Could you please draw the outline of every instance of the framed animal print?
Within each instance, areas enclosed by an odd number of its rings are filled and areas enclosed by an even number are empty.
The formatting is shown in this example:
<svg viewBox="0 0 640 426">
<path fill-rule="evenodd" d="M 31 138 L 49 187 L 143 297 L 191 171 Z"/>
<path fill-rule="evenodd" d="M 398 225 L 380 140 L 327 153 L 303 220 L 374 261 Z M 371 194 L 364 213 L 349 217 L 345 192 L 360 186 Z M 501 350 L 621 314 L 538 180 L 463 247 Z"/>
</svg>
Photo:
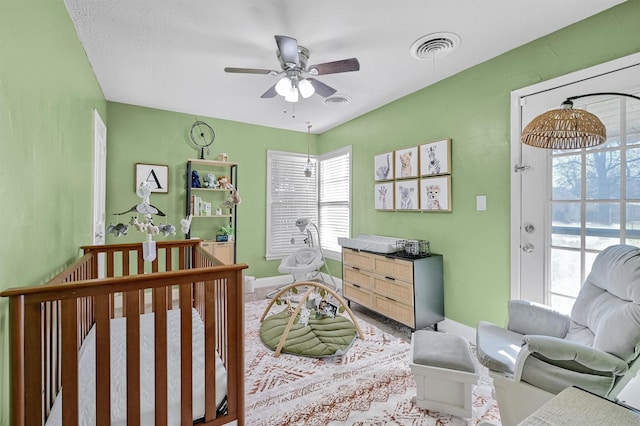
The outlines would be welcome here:
<svg viewBox="0 0 640 426">
<path fill-rule="evenodd" d="M 395 178 L 398 179 L 418 177 L 418 146 L 395 151 Z"/>
<path fill-rule="evenodd" d="M 451 175 L 446 176 L 424 178 L 420 179 L 420 209 L 426 211 L 431 211 L 448 212 L 452 211 L 451 198 Z"/>
<path fill-rule="evenodd" d="M 374 179 L 377 181 L 391 180 L 394 176 L 394 152 L 389 152 L 387 153 L 381 154 L 374 157 Z"/>
<path fill-rule="evenodd" d="M 411 180 L 403 180 L 395 181 L 395 210 L 411 210 L 415 211 L 419 210 L 418 197 L 419 190 L 418 189 L 418 179 L 413 179 Z"/>
<path fill-rule="evenodd" d="M 420 145 L 420 176 L 439 175 L 444 175 L 451 174 L 451 139 L 446 139 L 442 140 Z"/>
<path fill-rule="evenodd" d="M 376 210 L 394 210 L 394 186 L 393 182 L 384 182 L 386 183 L 374 184 L 374 205 Z"/>
</svg>

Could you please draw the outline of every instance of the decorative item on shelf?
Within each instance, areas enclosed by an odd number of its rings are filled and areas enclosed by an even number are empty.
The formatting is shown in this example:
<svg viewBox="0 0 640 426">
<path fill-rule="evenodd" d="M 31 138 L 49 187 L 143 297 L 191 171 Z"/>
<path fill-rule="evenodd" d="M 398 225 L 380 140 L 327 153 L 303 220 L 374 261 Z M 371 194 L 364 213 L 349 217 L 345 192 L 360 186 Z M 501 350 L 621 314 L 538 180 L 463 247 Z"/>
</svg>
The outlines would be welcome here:
<svg viewBox="0 0 640 426">
<path fill-rule="evenodd" d="M 203 178 L 204 181 L 203 186 L 204 188 L 215 189 L 219 188 L 220 185 L 218 179 L 215 174 L 209 173 Z"/>
<path fill-rule="evenodd" d="M 221 176 L 219 177 L 218 178 L 219 188 L 222 189 L 233 189 L 233 187 L 229 180 L 230 179 L 226 176 Z"/>
<path fill-rule="evenodd" d="M 218 234 L 216 236 L 216 241 L 218 242 L 222 242 L 233 241 L 233 237 L 234 229 L 231 225 L 228 226 L 221 226 L 220 225 Z"/>
<path fill-rule="evenodd" d="M 204 159 L 204 155 L 205 149 L 209 154 L 209 148 L 213 143 L 215 139 L 215 133 L 211 126 L 204 122 L 197 120 L 192 124 L 189 135 L 192 143 L 196 148 L 200 150 L 200 159 Z"/>
<path fill-rule="evenodd" d="M 541 114 L 535 118 L 524 128 L 521 138 L 522 143 L 533 147 L 562 150 L 587 148 L 599 145 L 606 141 L 606 128 L 597 116 L 587 111 L 573 108 L 573 100 L 586 97 L 597 96 L 619 96 L 628 97 L 640 100 L 640 97 L 624 93 L 608 92 L 602 92 L 568 97 L 561 105 L 561 109 L 554 109 Z"/>
<path fill-rule="evenodd" d="M 218 153 L 217 159 L 218 161 L 227 162 L 228 162 L 229 159 L 227 154 L 225 153 L 220 153 L 219 155 Z"/>
<path fill-rule="evenodd" d="M 194 188 L 201 188 L 202 186 L 200 179 L 199 174 L 196 170 L 193 170 L 191 174 L 191 187 Z"/>
</svg>

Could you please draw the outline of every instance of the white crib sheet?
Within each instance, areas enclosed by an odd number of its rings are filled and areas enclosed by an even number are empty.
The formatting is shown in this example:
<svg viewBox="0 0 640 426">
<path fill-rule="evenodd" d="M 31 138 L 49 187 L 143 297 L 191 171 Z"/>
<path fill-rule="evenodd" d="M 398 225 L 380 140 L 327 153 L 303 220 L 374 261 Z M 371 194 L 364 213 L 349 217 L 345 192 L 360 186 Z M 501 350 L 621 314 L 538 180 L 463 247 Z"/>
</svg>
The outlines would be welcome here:
<svg viewBox="0 0 640 426">
<path fill-rule="evenodd" d="M 116 425 L 126 425 L 126 318 L 111 319 L 111 424 Z M 141 378 L 141 425 L 154 425 L 154 396 L 155 392 L 154 359 L 154 313 L 148 313 L 140 316 L 141 352 L 140 372 Z M 168 409 L 169 425 L 180 425 L 180 309 L 167 311 L 168 348 L 167 352 L 168 374 Z M 90 331 L 81 348 L 79 364 L 79 399 L 80 425 L 96 425 L 95 402 L 95 349 L 95 326 Z M 192 308 L 193 358 L 192 366 L 193 382 L 193 419 L 204 417 L 204 325 L 196 310 Z M 226 395 L 227 385 L 227 373 L 220 357 L 216 353 L 216 406 L 219 406 Z M 55 402 L 50 415 L 46 422 L 47 426 L 62 426 L 62 391 Z"/>
</svg>

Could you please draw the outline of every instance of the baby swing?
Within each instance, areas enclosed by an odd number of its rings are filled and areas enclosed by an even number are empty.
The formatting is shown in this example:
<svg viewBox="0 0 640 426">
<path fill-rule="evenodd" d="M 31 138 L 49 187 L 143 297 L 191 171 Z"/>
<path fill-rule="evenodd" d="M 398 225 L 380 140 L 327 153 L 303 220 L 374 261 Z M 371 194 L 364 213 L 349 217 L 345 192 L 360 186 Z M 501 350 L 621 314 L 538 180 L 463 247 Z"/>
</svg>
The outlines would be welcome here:
<svg viewBox="0 0 640 426">
<path fill-rule="evenodd" d="M 278 268 L 278 272 L 285 274 L 291 274 L 293 277 L 293 282 L 315 280 L 318 276 L 320 281 L 324 281 L 320 273 L 320 268 L 324 265 L 327 270 L 327 273 L 332 282 L 334 290 L 338 288 L 324 260 L 324 255 L 319 243 L 320 237 L 319 230 L 317 226 L 307 218 L 298 218 L 295 224 L 305 236 L 305 241 L 308 247 L 304 247 L 297 250 L 282 260 Z M 313 236 L 311 231 L 310 226 L 315 229 L 318 239 L 318 247 L 314 246 Z M 271 298 L 283 288 L 281 286 L 268 294 L 266 298 Z M 292 237 L 292 244 L 296 240 Z"/>
<path fill-rule="evenodd" d="M 285 274 L 291 274 L 295 282 L 301 280 L 311 280 L 317 277 L 320 273 L 320 268 L 325 264 L 324 260 L 324 256 L 320 247 L 315 247 L 310 226 L 314 227 L 319 240 L 319 231 L 316 225 L 307 218 L 301 218 L 296 220 L 296 225 L 302 233 L 306 233 L 305 241 L 309 247 L 301 248 L 295 251 L 287 257 L 283 258 L 278 268 L 278 272 Z"/>
</svg>

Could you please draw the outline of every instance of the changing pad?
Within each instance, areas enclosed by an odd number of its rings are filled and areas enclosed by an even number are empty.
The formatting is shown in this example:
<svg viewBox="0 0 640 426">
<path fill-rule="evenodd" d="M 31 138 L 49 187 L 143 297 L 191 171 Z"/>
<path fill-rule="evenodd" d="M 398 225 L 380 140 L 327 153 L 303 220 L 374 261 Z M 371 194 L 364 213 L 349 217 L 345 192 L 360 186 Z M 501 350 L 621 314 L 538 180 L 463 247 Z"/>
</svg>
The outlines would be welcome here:
<svg viewBox="0 0 640 426">
<path fill-rule="evenodd" d="M 395 253 L 398 249 L 397 244 L 401 239 L 390 237 L 362 234 L 360 234 L 357 237 L 351 238 L 338 237 L 338 243 L 343 247 L 352 248 L 352 249 L 369 251 L 379 253 Z"/>
</svg>

